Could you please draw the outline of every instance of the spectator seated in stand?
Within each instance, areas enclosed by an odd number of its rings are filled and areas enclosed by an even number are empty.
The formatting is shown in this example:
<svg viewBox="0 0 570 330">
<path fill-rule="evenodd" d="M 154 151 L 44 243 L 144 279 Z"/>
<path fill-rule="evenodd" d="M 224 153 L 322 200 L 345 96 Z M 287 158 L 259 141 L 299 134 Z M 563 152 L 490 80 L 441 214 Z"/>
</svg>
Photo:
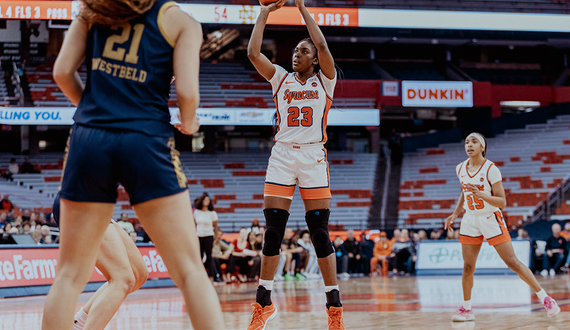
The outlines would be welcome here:
<svg viewBox="0 0 570 330">
<path fill-rule="evenodd" d="M 234 249 L 234 245 L 230 243 L 227 243 L 222 240 L 223 232 L 221 229 L 218 229 L 215 234 L 214 239 L 214 243 L 212 251 L 212 257 L 214 264 L 214 269 L 216 270 L 215 279 L 219 279 L 227 284 L 231 284 L 231 274 L 237 270 L 230 268 L 230 263 L 234 268 L 236 264 L 231 261 L 233 257 L 232 253 Z M 225 272 L 223 272 L 221 265 L 226 265 Z"/>
<path fill-rule="evenodd" d="M 393 244 L 392 249 L 392 253 L 390 256 L 391 267 L 394 275 L 403 274 L 409 275 L 412 271 L 409 260 L 411 258 L 413 263 L 417 260 L 415 245 L 413 241 L 409 237 L 409 233 L 407 229 L 402 229 L 400 239 Z"/>
<path fill-rule="evenodd" d="M 23 162 L 20 168 L 20 173 L 24 174 L 31 173 L 36 173 L 33 166 L 30 162 L 30 161 L 29 157 L 26 157 L 24 163 Z"/>
<path fill-rule="evenodd" d="M 22 224 L 23 231 L 22 232 L 23 235 L 27 235 L 31 234 L 31 223 L 28 221 L 24 221 Z"/>
<path fill-rule="evenodd" d="M 541 275 L 545 277 L 549 274 L 553 277 L 558 272 L 560 267 L 564 263 L 567 244 L 566 240 L 560 235 L 561 227 L 557 222 L 551 226 L 553 235 L 547 240 L 545 249 L 546 253 L 543 258 L 543 269 Z"/>
<path fill-rule="evenodd" d="M 378 263 L 381 263 L 382 271 L 382 276 L 388 276 L 389 268 L 389 259 L 392 252 L 392 246 L 391 242 L 387 239 L 387 235 L 383 230 L 380 234 L 380 240 L 375 244 L 373 253 L 374 255 L 371 259 L 370 264 L 371 276 L 377 276 L 378 274 L 376 270 Z"/>
<path fill-rule="evenodd" d="M 15 158 L 11 158 L 10 163 L 8 167 L 8 169 L 4 176 L 7 179 L 11 181 L 13 180 L 13 175 L 15 175 L 19 173 L 19 167 L 17 163 Z"/>
<path fill-rule="evenodd" d="M 41 243 L 44 244 L 52 244 L 53 242 L 52 236 L 51 236 L 49 227 L 46 225 L 45 225 L 41 227 L 41 232 L 42 236 Z"/>
<path fill-rule="evenodd" d="M 37 245 L 41 245 L 42 235 L 41 231 L 37 230 L 34 230 L 31 234 L 32 238 L 33 238 Z"/>
<path fill-rule="evenodd" d="M 374 245 L 375 247 L 374 241 L 368 239 L 366 233 L 362 231 L 361 235 L 360 246 L 362 253 L 362 259 L 363 257 L 362 266 L 363 274 L 365 275 L 369 275 L 370 273 L 370 265 L 369 261 L 372 259 L 373 255 Z"/>
<path fill-rule="evenodd" d="M 360 246 L 360 242 L 355 239 L 354 234 L 354 230 L 350 229 L 348 231 L 348 238 L 343 244 L 347 253 L 348 259 L 348 270 L 349 274 L 355 274 L 362 273 L 362 266 L 363 262 L 368 262 L 367 260 L 363 260 L 362 255 L 361 247 Z"/>
<path fill-rule="evenodd" d="M 248 277 L 248 282 L 254 282 L 258 280 L 260 273 L 261 263 L 262 249 L 262 245 L 263 241 L 259 242 L 255 233 L 250 231 L 248 234 L 248 241 L 249 249 L 255 254 L 252 254 L 248 261 L 248 266 L 253 268 L 250 274 L 255 275 L 252 277 Z"/>
<path fill-rule="evenodd" d="M 298 238 L 296 239 L 293 238 L 293 230 L 290 228 L 286 228 L 283 240 L 281 246 L 281 253 L 285 254 L 286 260 L 284 270 L 285 274 L 283 276 L 285 281 L 304 280 L 304 276 L 300 274 L 301 262 L 301 254 L 305 249 L 297 244 Z"/>
<path fill-rule="evenodd" d="M 340 236 L 336 236 L 333 242 L 333 244 L 336 256 L 337 269 L 337 273 L 340 278 L 348 278 L 349 276 L 348 271 L 348 256 L 341 238 Z"/>
<path fill-rule="evenodd" d="M 0 211 L 5 211 L 9 212 L 13 210 L 14 207 L 12 202 L 9 200 L 9 196 L 7 193 L 6 196 L 5 194 L 0 202 Z M 10 221 L 9 219 L 8 221 Z"/>
<path fill-rule="evenodd" d="M 136 231 L 133 231 L 129 233 L 129 236 L 133 242 L 134 244 L 135 242 L 135 244 L 139 242 L 139 236 L 138 236 Z"/>
<path fill-rule="evenodd" d="M 258 272 L 256 268 L 261 265 L 250 265 L 249 262 L 254 257 L 258 255 L 258 253 L 252 250 L 247 239 L 248 234 L 246 228 L 241 228 L 239 232 L 239 237 L 234 243 L 234 250 L 232 253 L 233 258 L 229 264 L 229 269 L 233 270 L 239 268 L 239 272 L 237 275 L 240 282 L 244 283 L 248 281 L 248 279 L 255 278 Z M 235 271 L 231 274 L 235 273 Z"/>
<path fill-rule="evenodd" d="M 303 275 L 307 278 L 311 279 L 315 279 L 320 278 L 318 265 L 316 252 L 314 247 L 311 241 L 310 234 L 308 230 L 304 230 L 300 233 L 298 241 L 298 245 L 303 247 L 304 251 L 307 255 L 307 261 L 304 267 L 304 271 Z"/>
<path fill-rule="evenodd" d="M 117 222 L 118 225 L 128 233 L 135 231 L 133 224 L 129 222 L 129 219 L 127 214 L 122 212 L 121 217 Z"/>
<path fill-rule="evenodd" d="M 10 223 L 8 222 L 7 221 L 7 213 L 5 212 L 0 212 L 0 227 L 2 227 L 6 225 L 6 223 Z"/>
<path fill-rule="evenodd" d="M 256 234 L 260 234 L 261 228 L 259 223 L 260 223 L 258 218 L 254 218 L 252 221 L 252 225 L 247 230 L 248 234 L 253 231 Z"/>
<path fill-rule="evenodd" d="M 564 266 L 560 268 L 562 269 L 560 270 L 567 273 L 570 269 L 570 222 L 566 222 L 564 226 L 564 230 L 559 234 L 567 241 L 567 246 L 566 250 L 567 258 Z"/>
</svg>

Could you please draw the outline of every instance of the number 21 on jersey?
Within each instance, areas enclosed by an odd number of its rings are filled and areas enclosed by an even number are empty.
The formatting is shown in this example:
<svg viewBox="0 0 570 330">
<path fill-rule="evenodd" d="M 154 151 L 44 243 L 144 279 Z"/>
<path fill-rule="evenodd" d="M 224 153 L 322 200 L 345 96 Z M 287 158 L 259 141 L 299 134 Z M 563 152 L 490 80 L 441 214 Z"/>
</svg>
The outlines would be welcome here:
<svg viewBox="0 0 570 330">
<path fill-rule="evenodd" d="M 120 34 L 113 35 L 107 38 L 102 55 L 104 57 L 133 64 L 137 64 L 139 59 L 138 55 L 138 51 L 145 26 L 140 23 L 136 24 L 132 27 L 130 23 L 126 23 L 120 26 L 115 26 L 111 29 L 116 30 L 122 27 L 122 33 Z M 115 44 L 121 45 L 127 42 L 131 36 L 131 30 L 134 30 L 133 36 L 130 44 L 129 51 L 125 57 L 126 48 L 120 47 L 115 48 Z"/>
</svg>

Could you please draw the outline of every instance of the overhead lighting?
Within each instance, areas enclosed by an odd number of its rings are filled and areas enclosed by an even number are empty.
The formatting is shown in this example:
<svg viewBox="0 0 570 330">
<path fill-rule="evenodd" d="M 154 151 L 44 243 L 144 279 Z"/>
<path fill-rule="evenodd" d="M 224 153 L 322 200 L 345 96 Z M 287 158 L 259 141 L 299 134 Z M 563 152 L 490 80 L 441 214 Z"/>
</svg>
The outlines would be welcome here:
<svg viewBox="0 0 570 330">
<path fill-rule="evenodd" d="M 540 102 L 536 101 L 501 101 L 500 104 L 502 107 L 513 108 L 536 108 L 541 106 Z"/>
</svg>

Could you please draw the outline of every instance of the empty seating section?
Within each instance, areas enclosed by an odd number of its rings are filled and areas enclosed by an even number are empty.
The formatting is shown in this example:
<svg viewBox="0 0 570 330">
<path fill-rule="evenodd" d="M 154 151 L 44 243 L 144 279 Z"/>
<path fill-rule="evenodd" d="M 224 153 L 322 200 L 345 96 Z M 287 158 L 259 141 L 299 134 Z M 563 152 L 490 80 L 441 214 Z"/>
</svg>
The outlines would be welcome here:
<svg viewBox="0 0 570 330">
<path fill-rule="evenodd" d="M 410 80 L 431 80 L 442 81 L 447 79 L 439 73 L 433 62 L 401 62 L 383 61 L 378 63 L 381 67 L 392 75 L 395 79 Z"/>
<path fill-rule="evenodd" d="M 548 13 L 561 14 L 565 14 L 569 13 L 569 6 L 567 0 L 525 0 L 521 1 L 507 0 L 483 0 L 467 1 L 461 0 L 459 1 L 445 0 L 345 0 L 324 0 L 325 5 L 331 7 L 352 7 L 356 6 L 360 7 L 386 9 L 436 10 L 457 11 L 508 12 Z M 230 0 L 233 1 L 248 1 L 246 0 Z"/>
<path fill-rule="evenodd" d="M 487 158 L 495 163 L 501 171 L 507 199 L 507 206 L 504 211 L 508 226 L 512 228 L 525 221 L 546 198 L 561 184 L 570 178 L 570 142 L 568 134 L 570 123 L 570 116 L 559 116 L 545 124 L 526 125 L 526 129 L 508 130 L 494 138 L 488 138 L 488 149 Z M 464 142 L 444 144 L 435 149 L 419 149 L 415 152 L 404 154 L 400 190 L 399 225 L 415 228 L 439 228 L 454 209 L 460 192 L 460 187 L 455 171 L 456 165 L 467 159 L 464 149 Z M 561 209 L 570 213 L 568 204 Z"/>
<path fill-rule="evenodd" d="M 478 81 L 488 81 L 495 84 L 533 85 L 545 85 L 553 83 L 549 77 L 550 76 L 543 75 L 540 70 L 508 70 L 500 69 L 462 68 L 469 76 Z"/>
<path fill-rule="evenodd" d="M 253 218 L 263 219 L 263 195 L 265 171 L 269 155 L 265 153 L 255 154 L 229 154 L 208 155 L 192 153 L 181 153 L 181 159 L 188 181 L 191 199 L 195 199 L 205 191 L 209 193 L 213 200 L 219 216 L 219 226 L 226 231 L 236 231 L 242 226 L 249 226 Z M 362 228 L 366 226 L 370 206 L 377 159 L 377 154 L 338 153 L 332 152 L 329 156 L 331 183 L 333 197 L 331 201 L 331 224 L 346 228 Z M 21 208 L 34 208 L 38 207 L 49 208 L 58 189 L 61 176 L 62 154 L 47 154 L 30 158 L 33 164 L 40 163 L 41 174 L 15 174 L 13 183 L 5 182 L 0 187 L 0 194 L 11 194 L 10 200 Z M 290 222 L 292 227 L 304 227 L 304 207 L 297 188 L 291 208 Z M 115 208 L 114 217 L 119 217 L 124 211 L 131 218 L 135 218 L 127 193 L 119 186 L 118 195 L 118 202 Z M 7 168 L 11 155 L 1 155 L 0 160 L 0 168 Z M 16 157 L 20 165 L 24 157 Z"/>
<path fill-rule="evenodd" d="M 6 75 L 5 77 L 5 72 L 0 70 L 0 106 L 8 106 L 10 103 L 8 99 L 8 92 L 5 81 Z"/>
<path fill-rule="evenodd" d="M 246 69 L 242 63 L 202 63 L 200 67 L 200 106 L 205 108 L 220 107 L 240 107 L 275 108 L 271 87 L 269 83 L 255 71 Z M 52 64 L 45 64 L 34 67 L 30 66 L 26 68 L 26 77 L 29 83 L 31 96 L 35 106 L 44 107 L 74 106 L 59 89 L 53 80 L 52 73 Z M 376 108 L 376 99 L 368 99 L 348 98 L 342 99 L 336 98 L 332 106 L 342 108 Z M 171 87 L 170 92 L 169 107 L 177 107 L 177 96 L 174 82 Z M 85 84 L 87 75 L 84 67 L 79 74 Z"/>
<path fill-rule="evenodd" d="M 342 71 L 345 79 L 380 79 L 380 77 L 372 70 L 370 61 L 337 61 L 336 63 Z"/>
</svg>

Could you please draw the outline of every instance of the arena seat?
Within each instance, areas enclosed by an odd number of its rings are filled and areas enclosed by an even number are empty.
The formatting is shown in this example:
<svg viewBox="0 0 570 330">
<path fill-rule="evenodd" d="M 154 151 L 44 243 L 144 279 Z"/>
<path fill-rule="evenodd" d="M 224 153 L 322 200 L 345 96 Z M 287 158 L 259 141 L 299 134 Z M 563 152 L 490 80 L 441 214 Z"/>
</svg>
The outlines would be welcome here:
<svg viewBox="0 0 570 330">
<path fill-rule="evenodd" d="M 496 163 L 502 173 L 507 200 L 507 206 L 504 211 L 507 224 L 512 228 L 528 219 L 540 203 L 544 201 L 559 185 L 570 178 L 570 151 L 567 144 L 570 116 L 564 115 L 550 120 L 545 124 L 532 124 L 523 129 L 506 130 L 504 134 L 488 139 L 489 148 L 487 158 Z M 453 212 L 460 190 L 455 171 L 456 165 L 467 159 L 464 149 L 464 143 L 441 144 L 438 148 L 419 149 L 415 152 L 405 154 L 403 159 L 399 203 L 399 225 L 414 228 L 440 228 L 444 220 Z M 524 142 L 524 148 L 520 147 Z"/>
<path fill-rule="evenodd" d="M 249 226 L 253 218 L 263 219 L 263 199 L 264 179 L 269 153 L 223 153 L 212 155 L 182 152 L 180 158 L 188 181 L 191 198 L 195 199 L 206 191 L 211 197 L 219 214 L 219 226 L 224 230 L 230 232 L 237 231 L 242 226 Z M 332 184 L 331 217 L 331 225 L 341 225 L 345 228 L 359 229 L 365 226 L 368 218 L 376 169 L 377 155 L 340 152 L 329 152 L 330 175 Z M 59 152 L 31 157 L 31 162 L 42 168 L 41 173 L 14 175 L 14 182 L 5 182 L 0 188 L 0 194 L 9 193 L 14 204 L 27 208 L 50 207 L 58 190 L 63 155 Z M 304 207 L 297 188 L 291 208 L 290 225 L 294 228 L 305 228 Z M 117 203 L 115 207 L 114 218 L 118 218 L 121 213 L 126 213 L 131 218 L 136 218 L 134 211 L 129 203 L 129 197 L 123 187 L 119 187 Z M 12 155 L 0 154 L 0 168 L 6 168 Z M 60 169 L 48 169 L 44 167 L 51 164 Z M 19 165 L 24 161 L 23 157 L 16 156 Z M 10 187 L 9 191 L 3 186 Z"/>
<path fill-rule="evenodd" d="M 200 70 L 200 106 L 204 108 L 221 107 L 242 107 L 275 108 L 271 87 L 256 71 L 246 69 L 242 63 L 235 62 L 220 62 L 215 61 L 201 63 Z M 49 62 L 45 64 L 26 67 L 25 75 L 29 84 L 29 91 L 35 107 L 72 107 L 73 105 L 65 96 L 54 82 L 51 70 L 53 63 Z M 376 108 L 376 100 L 372 98 L 334 98 L 333 107 L 340 108 Z M 175 82 L 171 85 L 170 92 L 169 107 L 177 107 Z M 87 76 L 85 67 L 82 67 L 79 73 L 81 80 L 85 83 Z M 0 83 L 0 104 L 1 106 L 2 87 Z"/>
</svg>

